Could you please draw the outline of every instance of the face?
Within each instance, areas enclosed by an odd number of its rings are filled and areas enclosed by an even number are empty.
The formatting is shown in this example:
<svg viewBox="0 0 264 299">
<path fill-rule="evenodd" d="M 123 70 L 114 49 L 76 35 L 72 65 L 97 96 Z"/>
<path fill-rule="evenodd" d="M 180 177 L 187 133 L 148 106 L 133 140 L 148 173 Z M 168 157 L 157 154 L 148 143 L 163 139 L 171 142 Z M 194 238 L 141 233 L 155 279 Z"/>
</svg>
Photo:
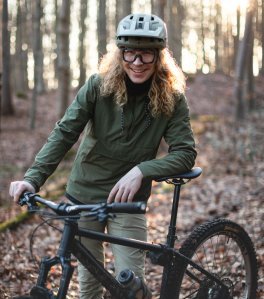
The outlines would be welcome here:
<svg viewBox="0 0 264 299">
<path fill-rule="evenodd" d="M 123 66 L 126 73 L 132 82 L 138 84 L 143 83 L 149 79 L 153 74 L 155 70 L 155 65 L 157 57 L 157 51 L 156 51 L 152 49 L 124 49 L 122 54 L 123 56 Z"/>
</svg>

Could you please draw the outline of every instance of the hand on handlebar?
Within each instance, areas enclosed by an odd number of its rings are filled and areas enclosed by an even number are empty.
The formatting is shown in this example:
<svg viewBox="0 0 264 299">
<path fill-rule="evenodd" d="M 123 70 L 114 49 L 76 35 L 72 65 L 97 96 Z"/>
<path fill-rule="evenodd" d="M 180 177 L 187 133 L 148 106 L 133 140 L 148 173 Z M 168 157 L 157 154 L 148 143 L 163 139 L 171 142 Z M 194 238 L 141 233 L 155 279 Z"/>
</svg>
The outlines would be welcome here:
<svg viewBox="0 0 264 299">
<path fill-rule="evenodd" d="M 140 170 L 136 165 L 134 168 L 133 168 L 115 184 L 108 197 L 107 201 L 108 203 L 115 202 L 132 202 L 133 198 L 135 194 L 139 189 L 140 188 L 143 177 L 143 176 Z"/>
<path fill-rule="evenodd" d="M 15 182 L 11 182 L 10 186 L 9 191 L 10 196 L 13 197 L 14 202 L 17 203 L 18 203 L 19 199 L 23 192 L 28 191 L 34 193 L 37 191 L 35 189 L 29 182 L 25 181 L 13 181 Z"/>
</svg>

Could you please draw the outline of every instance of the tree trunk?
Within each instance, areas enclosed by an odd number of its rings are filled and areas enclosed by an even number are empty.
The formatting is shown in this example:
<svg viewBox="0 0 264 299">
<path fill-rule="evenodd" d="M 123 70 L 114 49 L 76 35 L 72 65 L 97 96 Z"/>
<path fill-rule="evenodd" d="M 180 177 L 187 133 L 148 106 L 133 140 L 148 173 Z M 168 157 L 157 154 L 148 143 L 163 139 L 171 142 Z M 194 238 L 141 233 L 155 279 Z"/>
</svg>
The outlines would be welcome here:
<svg viewBox="0 0 264 299">
<path fill-rule="evenodd" d="M 173 56 L 174 56 L 178 64 L 181 65 L 182 55 L 182 22 L 184 18 L 184 8 L 180 0 L 168 0 L 167 3 L 167 16 L 168 38 L 168 42 L 170 50 L 173 52 Z"/>
<path fill-rule="evenodd" d="M 220 0 L 216 0 L 216 10 L 215 29 L 215 68 L 217 72 L 222 72 L 222 67 L 220 51 L 220 41 L 221 23 L 222 23 L 221 16 L 221 7 L 219 1 Z"/>
<path fill-rule="evenodd" d="M 241 120 L 245 118 L 245 102 L 243 96 L 243 89 L 244 77 L 247 66 L 249 59 L 249 55 L 252 55 L 251 46 L 252 46 L 251 37 L 253 33 L 253 21 L 254 11 L 256 7 L 255 0 L 252 0 L 250 4 L 247 12 L 246 19 L 244 34 L 242 41 L 240 42 L 236 64 L 236 71 L 235 86 L 234 90 L 235 96 L 237 102 L 236 111 L 236 116 L 237 120 Z"/>
<path fill-rule="evenodd" d="M 152 13 L 158 16 L 162 19 L 164 20 L 165 16 L 165 10 L 166 0 L 153 0 L 151 1 Z"/>
<path fill-rule="evenodd" d="M 261 9 L 262 12 L 261 17 L 262 20 L 261 25 L 262 23 L 261 28 L 261 35 L 262 51 L 262 61 L 260 74 L 261 73 L 263 77 L 264 75 L 264 0 L 262 0 Z"/>
<path fill-rule="evenodd" d="M 56 55 L 56 58 L 54 60 L 54 79 L 57 79 L 58 77 L 58 18 L 59 20 L 58 11 L 58 0 L 54 0 L 54 12 L 55 16 L 53 26 L 55 34 L 56 33 L 54 38 L 53 41 L 56 46 L 55 47 L 54 51 Z"/>
<path fill-rule="evenodd" d="M 26 44 L 25 36 L 26 18 L 25 13 L 26 15 L 25 9 L 22 9 L 23 5 L 23 3 L 21 6 L 21 0 L 17 0 L 17 9 L 16 32 L 16 45 L 15 62 L 13 67 L 15 71 L 15 82 L 14 82 L 16 94 L 19 96 L 26 97 L 28 89 L 27 70 L 27 47 L 23 48 L 23 44 Z"/>
<path fill-rule="evenodd" d="M 236 22 L 236 34 L 233 38 L 234 45 L 233 58 L 233 67 L 235 70 L 236 58 L 238 54 L 239 41 L 240 33 L 240 23 L 241 25 L 240 18 L 241 14 L 240 11 L 240 7 L 237 8 L 236 17 L 237 21 Z"/>
<path fill-rule="evenodd" d="M 3 59 L 2 54 L 2 30 L 0 30 L 0 133 L 1 131 L 1 117 L 2 111 L 1 113 L 2 99 L 2 76 L 3 68 L 2 57 Z M 0 2 L 0 24 L 2 24 L 3 7 L 2 2 L 1 0 Z"/>
<path fill-rule="evenodd" d="M 68 105 L 69 99 L 70 75 L 70 68 L 69 45 L 70 23 L 70 12 L 71 0 L 63 0 L 60 9 L 59 13 L 58 30 L 58 96 L 58 112 L 60 117 L 63 116 Z"/>
<path fill-rule="evenodd" d="M 127 1 L 121 0 L 116 0 L 116 29 L 120 20 L 126 16 L 130 14 L 131 14 L 132 8 L 132 0 L 125 0 Z"/>
<path fill-rule="evenodd" d="M 251 35 L 249 47 L 250 47 L 249 52 L 247 64 L 247 79 L 246 94 L 247 102 L 249 110 L 250 111 L 254 110 L 255 106 L 255 102 L 254 83 L 253 64 L 253 58 L 254 40 L 254 30 L 252 30 L 252 35 Z"/>
<path fill-rule="evenodd" d="M 79 89 L 85 83 L 86 77 L 86 68 L 85 49 L 85 42 L 86 30 L 87 30 L 86 26 L 85 21 L 87 17 L 87 11 L 88 5 L 87 0 L 81 0 L 80 11 L 80 23 L 79 28 L 80 26 L 79 41 L 79 58 L 78 56 L 80 73 L 79 78 Z"/>
<path fill-rule="evenodd" d="M 35 128 L 36 109 L 37 105 L 37 95 L 39 92 L 42 85 L 40 81 L 44 78 L 42 76 L 43 64 L 42 39 L 40 24 L 41 24 L 42 12 L 42 7 L 41 0 L 35 0 L 34 5 L 35 5 L 34 9 L 33 18 L 33 44 L 34 66 L 34 87 L 32 95 L 32 101 L 30 115 L 30 128 L 33 129 Z"/>
<path fill-rule="evenodd" d="M 202 54 L 203 60 L 202 67 L 205 63 L 206 65 L 206 58 L 205 45 L 205 41 L 204 24 L 204 4 L 203 0 L 200 0 L 201 12 L 201 21 L 200 25 L 201 29 L 201 33 L 202 49 Z"/>
<path fill-rule="evenodd" d="M 5 49 L 2 53 L 3 68 L 2 81 L 2 114 L 5 115 L 13 115 L 14 111 L 12 103 L 11 89 L 10 82 L 10 38 L 8 28 L 8 2 L 7 0 L 3 0 L 3 4 L 2 27 L 2 49 Z"/>
<path fill-rule="evenodd" d="M 106 0 L 99 0 L 98 10 L 97 15 L 97 32 L 98 44 L 97 48 L 98 52 L 98 58 L 100 61 L 100 59 L 106 52 L 107 39 L 106 22 Z"/>
</svg>

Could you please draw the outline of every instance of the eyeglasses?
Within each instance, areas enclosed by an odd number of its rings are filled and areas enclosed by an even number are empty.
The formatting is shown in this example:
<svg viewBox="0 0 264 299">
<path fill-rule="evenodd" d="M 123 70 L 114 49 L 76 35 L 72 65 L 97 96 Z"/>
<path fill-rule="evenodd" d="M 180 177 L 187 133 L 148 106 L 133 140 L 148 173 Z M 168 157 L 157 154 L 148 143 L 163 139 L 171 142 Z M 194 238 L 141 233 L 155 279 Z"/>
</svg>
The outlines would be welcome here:
<svg viewBox="0 0 264 299">
<path fill-rule="evenodd" d="M 123 52 L 123 59 L 125 62 L 132 63 L 139 57 L 141 62 L 144 64 L 149 64 L 153 63 L 156 57 L 156 51 L 151 49 L 124 49 Z"/>
</svg>

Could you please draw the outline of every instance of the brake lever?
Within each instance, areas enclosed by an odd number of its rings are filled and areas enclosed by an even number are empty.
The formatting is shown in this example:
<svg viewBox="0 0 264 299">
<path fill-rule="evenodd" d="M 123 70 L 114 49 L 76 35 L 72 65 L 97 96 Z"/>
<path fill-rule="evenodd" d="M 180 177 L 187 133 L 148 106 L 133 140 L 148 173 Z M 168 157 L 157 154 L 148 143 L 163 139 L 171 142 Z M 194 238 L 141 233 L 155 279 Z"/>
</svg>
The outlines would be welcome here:
<svg viewBox="0 0 264 299">
<path fill-rule="evenodd" d="M 38 204 L 37 206 L 35 199 L 34 201 L 35 194 L 30 192 L 26 192 L 22 195 L 24 196 L 22 198 L 21 196 L 18 202 L 19 205 L 22 206 L 27 205 L 29 211 L 35 211 L 39 209 Z"/>
</svg>

